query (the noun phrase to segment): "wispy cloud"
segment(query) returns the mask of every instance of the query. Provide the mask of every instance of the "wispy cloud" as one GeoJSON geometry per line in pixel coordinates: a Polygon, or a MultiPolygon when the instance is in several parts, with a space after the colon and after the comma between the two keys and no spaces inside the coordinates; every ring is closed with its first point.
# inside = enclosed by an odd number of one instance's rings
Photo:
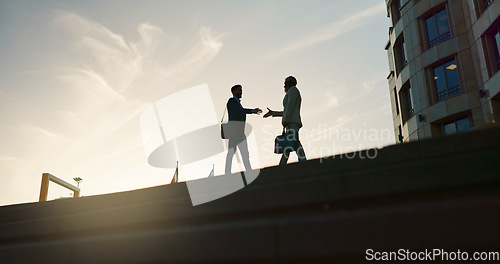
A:
{"type": "MultiPolygon", "coordinates": [[[[140,24],[135,28],[140,38],[130,40],[100,24],[74,13],[63,11],[56,11],[53,25],[56,30],[65,32],[68,38],[63,40],[71,47],[70,53],[72,60],[57,67],[62,68],[58,76],[63,86],[67,88],[74,103],[70,108],[58,109],[54,115],[59,116],[64,123],[62,129],[75,143],[70,151],[80,158],[94,152],[99,151],[102,157],[121,155],[138,147],[133,134],[120,129],[129,125],[130,121],[136,118],[149,102],[156,101],[175,89],[175,83],[180,83],[207,65],[216,57],[223,45],[222,38],[224,34],[214,32],[210,27],[201,26],[184,40],[166,33],[163,29],[148,22],[140,24]],[[102,139],[113,133],[127,134],[122,140],[129,143],[106,148],[102,143],[102,139]]],[[[77,159],[67,159],[61,155],[60,160],[66,159],[67,163],[74,163],[77,159]]]]}
{"type": "Polygon", "coordinates": [[[12,136],[12,144],[4,144],[0,158],[0,167],[15,168],[19,175],[39,175],[40,171],[49,171],[58,175],[89,175],[85,178],[87,184],[124,175],[131,175],[130,166],[150,170],[142,148],[137,121],[139,115],[147,105],[176,90],[176,86],[204,68],[215,58],[223,46],[222,38],[224,34],[216,32],[208,26],[200,26],[190,32],[183,32],[183,38],[169,35],[161,28],[150,23],[143,23],[136,26],[137,38],[131,39],[96,22],[72,12],[54,11],[50,28],[46,28],[47,32],[55,34],[51,40],[57,46],[57,50],[47,49],[52,55],[42,70],[36,69],[32,74],[44,82],[44,86],[37,86],[38,95],[29,97],[19,94],[10,102],[9,93],[0,90],[0,108],[10,115],[8,122],[3,122],[0,126],[3,132],[12,136]],[[19,160],[30,160],[23,166],[18,166],[19,160]],[[21,118],[12,118],[13,112],[21,118]],[[91,170],[100,165],[100,171],[91,170]],[[25,143],[18,147],[17,141],[25,143]]]}
{"type": "MultiPolygon", "coordinates": [[[[386,79],[374,78],[354,82],[345,80],[340,76],[337,81],[326,81],[329,88],[324,90],[317,102],[309,108],[304,108],[303,113],[304,119],[312,119],[323,120],[324,115],[328,115],[330,120],[335,119],[336,124],[333,128],[340,128],[355,120],[359,120],[364,117],[368,119],[368,114],[360,114],[360,103],[370,103],[381,98],[375,94],[376,88],[386,79]]],[[[369,116],[376,116],[380,114],[379,109],[375,115],[375,109],[368,111],[374,114],[369,116]]],[[[384,96],[382,103],[385,102],[386,98],[384,96]]]]}
{"type": "Polygon", "coordinates": [[[160,27],[147,23],[139,24],[136,29],[140,37],[138,41],[128,41],[122,36],[95,22],[73,13],[57,10],[54,25],[70,33],[73,38],[70,42],[76,50],[79,64],[73,65],[82,69],[76,74],[83,74],[93,79],[105,90],[111,89],[128,97],[137,98],[148,101],[158,100],[160,95],[158,91],[165,93],[165,83],[169,84],[167,89],[173,89],[174,83],[179,83],[206,66],[219,52],[223,45],[221,40],[224,35],[215,33],[210,27],[201,26],[198,32],[192,32],[197,35],[197,42],[185,43],[165,33],[160,27]]]}
{"type": "Polygon", "coordinates": [[[5,162],[6,163],[13,163],[13,162],[17,163],[21,162],[17,158],[5,155],[0,155],[0,164],[5,162]]]}
{"type": "Polygon", "coordinates": [[[331,23],[312,33],[302,37],[289,45],[279,50],[269,58],[273,58],[294,51],[312,46],[325,41],[333,39],[349,32],[369,22],[373,18],[385,12],[386,8],[384,1],[372,7],[366,9],[354,14],[350,14],[342,18],[341,20],[331,23]]]}
{"type": "Polygon", "coordinates": [[[216,34],[208,27],[201,27],[199,33],[200,42],[195,45],[188,53],[181,58],[175,63],[162,71],[165,76],[176,76],[189,74],[195,72],[199,70],[211,61],[219,52],[223,45],[221,39],[225,34],[216,34]]]}
{"type": "Polygon", "coordinates": [[[71,97],[60,99],[75,101],[69,108],[59,109],[58,113],[65,112],[73,114],[64,116],[66,126],[73,124],[72,129],[78,131],[91,126],[97,137],[101,134],[114,130],[134,117],[143,109],[145,104],[159,99],[176,89],[176,84],[181,83],[195,73],[199,71],[213,60],[219,52],[223,45],[222,40],[223,34],[214,32],[210,27],[202,26],[185,41],[179,41],[179,38],[168,35],[159,27],[146,22],[138,25],[136,29],[139,36],[139,40],[128,40],[123,36],[98,23],[71,12],[63,11],[55,11],[52,25],[56,32],[65,32],[63,41],[71,48],[68,52],[71,59],[58,64],[57,79],[71,97]]]}

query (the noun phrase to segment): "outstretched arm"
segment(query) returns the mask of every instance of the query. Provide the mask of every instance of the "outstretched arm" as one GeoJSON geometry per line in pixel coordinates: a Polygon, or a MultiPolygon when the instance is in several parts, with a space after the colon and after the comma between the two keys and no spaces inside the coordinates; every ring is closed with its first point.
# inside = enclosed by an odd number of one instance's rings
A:
{"type": "Polygon", "coordinates": [[[230,111],[233,113],[240,113],[241,115],[250,114],[258,114],[262,113],[262,110],[259,108],[249,109],[247,108],[243,108],[240,103],[237,102],[236,99],[230,99],[227,104],[228,111],[230,111]]]}
{"type": "Polygon", "coordinates": [[[260,108],[256,108],[252,109],[242,108],[244,112],[244,113],[249,114],[259,114],[259,116],[261,112],[262,114],[262,110],[260,108]]]}
{"type": "Polygon", "coordinates": [[[263,111],[259,108],[256,108],[252,110],[252,113],[260,115],[262,112],[263,111]]]}
{"type": "Polygon", "coordinates": [[[275,117],[279,117],[283,116],[283,111],[274,111],[268,108],[267,107],[268,111],[263,117],[266,118],[270,116],[275,117]]]}

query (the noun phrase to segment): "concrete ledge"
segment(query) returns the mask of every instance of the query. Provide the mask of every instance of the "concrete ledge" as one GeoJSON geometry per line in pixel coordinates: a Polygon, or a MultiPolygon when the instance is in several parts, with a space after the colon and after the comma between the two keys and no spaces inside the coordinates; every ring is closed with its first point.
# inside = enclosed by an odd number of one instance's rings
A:
{"type": "Polygon", "coordinates": [[[500,128],[496,127],[449,137],[435,138],[379,149],[375,159],[364,158],[363,153],[350,154],[351,160],[342,155],[279,167],[265,168],[251,185],[231,195],[193,208],[185,183],[113,194],[0,207],[0,260],[9,263],[30,263],[43,261],[49,263],[176,263],[264,262],[303,263],[331,261],[356,262],[363,261],[367,247],[381,250],[449,248],[455,250],[498,250],[500,207],[500,128]]]}

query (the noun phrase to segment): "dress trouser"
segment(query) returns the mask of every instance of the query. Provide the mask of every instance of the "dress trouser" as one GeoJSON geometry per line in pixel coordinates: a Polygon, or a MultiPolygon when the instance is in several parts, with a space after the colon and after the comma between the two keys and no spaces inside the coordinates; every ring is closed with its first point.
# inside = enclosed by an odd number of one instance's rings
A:
{"type": "Polygon", "coordinates": [[[229,137],[228,148],[228,152],[226,157],[226,161],[225,174],[227,175],[231,174],[232,161],[237,149],[239,149],[240,153],[242,157],[246,172],[252,170],[251,165],[249,159],[249,154],[247,141],[242,128],[241,133],[234,134],[229,137]]]}
{"type": "MultiPolygon", "coordinates": [[[[306,160],[306,156],[303,148],[300,142],[299,137],[299,125],[294,123],[290,123],[285,129],[286,129],[287,136],[288,135],[292,134],[294,139],[297,141],[297,148],[296,152],[298,157],[299,162],[307,161],[306,160]]],[[[283,165],[287,164],[288,159],[291,151],[293,151],[289,149],[285,149],[285,151],[282,156],[279,165],[283,165]]]]}

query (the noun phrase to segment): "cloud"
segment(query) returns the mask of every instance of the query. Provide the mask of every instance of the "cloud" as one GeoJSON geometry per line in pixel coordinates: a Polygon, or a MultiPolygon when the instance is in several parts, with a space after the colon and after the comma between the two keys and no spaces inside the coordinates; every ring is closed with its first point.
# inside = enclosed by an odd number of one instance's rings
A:
{"type": "Polygon", "coordinates": [[[112,87],[118,91],[125,89],[130,80],[134,78],[138,71],[141,58],[141,54],[132,48],[129,44],[121,35],[114,33],[105,27],[97,23],[84,18],[74,13],[59,11],[54,20],[54,25],[60,27],[75,38],[69,40],[77,50],[78,53],[74,54],[82,64],[86,65],[87,71],[93,71],[98,74],[112,87]]]}
{"type": "Polygon", "coordinates": [[[376,17],[382,13],[386,12],[386,7],[384,2],[380,2],[379,4],[361,11],[355,14],[350,14],[338,21],[333,22],[314,32],[301,38],[289,45],[279,50],[269,58],[273,58],[294,51],[312,46],[322,42],[330,40],[340,36],[349,32],[369,22],[372,18],[376,17]]]}
{"type": "Polygon", "coordinates": [[[335,107],[339,105],[339,97],[335,95],[330,91],[326,91],[327,101],[326,107],[330,108],[335,107]]]}
{"type": "MultiPolygon", "coordinates": [[[[60,177],[71,175],[85,175],[86,184],[92,185],[102,180],[109,182],[113,179],[129,177],[130,181],[138,182],[137,175],[131,172],[130,168],[160,175],[148,165],[142,149],[138,118],[140,114],[147,105],[175,91],[175,84],[181,84],[208,65],[217,55],[223,46],[222,39],[224,34],[218,33],[207,26],[201,26],[185,35],[185,39],[168,35],[163,29],[150,23],[141,23],[136,28],[137,38],[130,39],[98,23],[71,12],[54,11],[50,26],[43,33],[53,45],[39,48],[51,57],[38,69],[33,69],[29,79],[31,84],[24,92],[0,90],[0,107],[8,118],[0,126],[1,131],[9,137],[8,143],[1,142],[0,165],[3,173],[8,169],[17,181],[11,185],[16,187],[20,181],[34,182],[41,172],[50,172],[60,177]]],[[[159,184],[159,178],[140,179],[140,184],[159,184]]],[[[9,183],[2,180],[2,192],[9,183]]]]}
{"type": "MultiPolygon", "coordinates": [[[[88,160],[88,153],[98,151],[101,160],[111,156],[124,155],[138,148],[134,132],[129,131],[136,126],[130,124],[143,110],[149,103],[160,99],[167,94],[175,91],[175,83],[181,83],[210,63],[216,57],[223,45],[222,40],[223,34],[215,33],[210,27],[201,26],[185,39],[180,39],[166,33],[163,29],[148,22],[139,24],[136,28],[139,38],[134,40],[130,40],[98,23],[73,13],[64,11],[56,11],[53,25],[56,30],[65,32],[69,38],[63,40],[72,48],[69,52],[72,59],[63,65],[57,77],[68,92],[73,102],[69,108],[57,110],[53,115],[61,118],[67,131],[62,134],[71,134],[75,144],[70,150],[77,157],[88,160]],[[102,140],[113,134],[122,135],[124,143],[111,143],[102,140]]],[[[68,162],[74,164],[79,159],[71,158],[68,162]]]]}
{"type": "Polygon", "coordinates": [[[154,101],[174,90],[177,85],[199,71],[213,60],[223,46],[222,39],[224,35],[215,33],[210,27],[201,26],[196,34],[195,43],[168,35],[159,27],[146,22],[138,25],[136,29],[140,39],[136,41],[129,41],[122,36],[95,22],[82,17],[76,14],[64,11],[57,11],[54,22],[55,28],[61,28],[73,37],[69,40],[75,50],[73,55],[79,59],[72,60],[77,62],[72,68],[80,68],[75,74],[93,78],[108,94],[110,89],[129,98],[135,98],[149,102],[154,101]]]}
{"type": "Polygon", "coordinates": [[[164,69],[162,73],[166,76],[171,76],[188,75],[199,70],[210,62],[219,52],[223,45],[220,39],[225,35],[223,34],[216,35],[209,27],[201,27],[199,32],[200,42],[195,45],[189,52],[168,68],[164,69]]]}
{"type": "Polygon", "coordinates": [[[355,93],[347,99],[341,103],[346,104],[359,103],[360,99],[361,99],[368,95],[373,91],[375,90],[377,84],[383,80],[379,78],[375,79],[372,79],[367,81],[363,81],[361,84],[362,89],[355,93]]]}
{"type": "MultiPolygon", "coordinates": [[[[320,97],[318,97],[316,103],[308,108],[303,108],[303,119],[323,120],[324,116],[328,115],[330,120],[337,117],[342,119],[337,119],[336,123],[342,126],[355,120],[359,120],[364,117],[369,118],[367,114],[360,115],[359,112],[361,108],[370,104],[375,100],[380,98],[375,96],[375,92],[378,85],[386,79],[374,78],[365,80],[361,80],[358,82],[346,81],[340,76],[337,81],[326,81],[329,88],[324,90],[320,97]],[[342,113],[349,113],[349,115],[342,115],[342,113]]],[[[377,116],[380,112],[378,112],[372,116],[377,116]]]]}
{"type": "Polygon", "coordinates": [[[58,32],[63,31],[64,41],[71,48],[68,55],[71,59],[58,64],[57,79],[59,83],[69,95],[59,101],[70,101],[66,109],[57,109],[57,115],[66,120],[65,125],[75,131],[88,131],[91,126],[95,136],[118,128],[142,111],[147,103],[155,101],[175,90],[177,84],[181,83],[210,63],[219,52],[223,45],[221,40],[224,35],[215,33],[210,27],[202,26],[191,34],[195,37],[184,41],[167,34],[159,27],[146,22],[138,25],[136,28],[139,38],[132,41],[98,23],[85,18],[77,14],[65,11],[56,11],[52,26],[58,32]],[[60,115],[63,112],[72,114],[60,115]]]}
{"type": "Polygon", "coordinates": [[[0,155],[0,166],[3,167],[10,167],[14,168],[17,166],[21,165],[21,163],[19,159],[15,157],[4,155],[0,155]]]}

